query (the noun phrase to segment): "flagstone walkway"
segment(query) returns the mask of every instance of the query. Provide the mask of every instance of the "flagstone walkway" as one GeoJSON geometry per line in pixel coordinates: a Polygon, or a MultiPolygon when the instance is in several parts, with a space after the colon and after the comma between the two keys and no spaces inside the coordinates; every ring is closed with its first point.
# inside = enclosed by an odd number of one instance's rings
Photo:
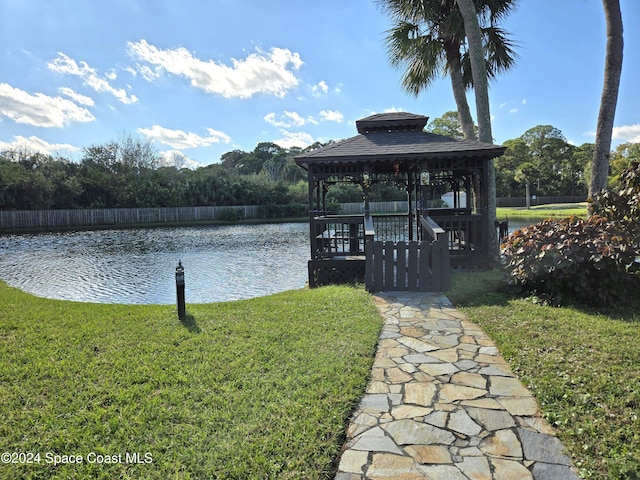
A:
{"type": "Polygon", "coordinates": [[[368,388],[351,420],[347,440],[335,480],[527,480],[573,480],[579,478],[552,429],[541,417],[535,399],[514,375],[489,337],[454,308],[445,296],[437,294],[395,292],[376,295],[376,303],[385,320],[368,388]]]}

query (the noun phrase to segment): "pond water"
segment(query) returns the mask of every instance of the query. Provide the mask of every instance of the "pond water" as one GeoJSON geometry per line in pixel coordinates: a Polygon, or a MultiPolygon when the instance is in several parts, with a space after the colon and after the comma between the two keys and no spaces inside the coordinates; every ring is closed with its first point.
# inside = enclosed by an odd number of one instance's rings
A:
{"type": "MultiPolygon", "coordinates": [[[[180,259],[185,267],[185,294],[187,303],[206,303],[251,298],[304,287],[307,280],[307,261],[309,257],[308,224],[303,223],[276,224],[105,230],[58,233],[0,235],[0,279],[10,285],[41,297],[89,302],[137,304],[172,304],[176,303],[175,268],[180,259]]],[[[509,221],[509,232],[536,222],[532,220],[509,221]]]]}
{"type": "Polygon", "coordinates": [[[515,230],[525,227],[538,223],[543,220],[545,220],[545,218],[536,219],[532,218],[524,219],[512,218],[514,219],[509,219],[508,224],[508,231],[511,235],[515,230]]]}
{"type": "Polygon", "coordinates": [[[304,223],[110,230],[38,234],[0,235],[0,278],[8,284],[41,297],[89,302],[139,304],[171,304],[176,303],[175,268],[180,259],[185,267],[185,295],[187,303],[206,303],[251,298],[304,287],[307,277],[307,261],[309,257],[308,224],[304,223]]]}

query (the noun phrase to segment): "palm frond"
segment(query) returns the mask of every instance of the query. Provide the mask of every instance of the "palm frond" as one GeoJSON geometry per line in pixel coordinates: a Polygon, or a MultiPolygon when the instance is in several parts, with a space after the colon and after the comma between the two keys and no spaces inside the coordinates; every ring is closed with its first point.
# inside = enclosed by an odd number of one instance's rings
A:
{"type": "MultiPolygon", "coordinates": [[[[460,69],[465,87],[470,88],[473,84],[462,16],[455,0],[373,0],[385,10],[394,22],[394,26],[388,31],[385,41],[390,62],[393,67],[406,69],[402,81],[403,89],[416,95],[440,75],[448,73],[446,49],[451,56],[453,50],[457,51],[455,59],[460,58],[460,69]]],[[[507,33],[496,25],[515,8],[518,0],[474,0],[483,34],[483,40],[489,80],[513,66],[517,60],[516,43],[508,38],[507,33]]]]}
{"type": "Polygon", "coordinates": [[[487,27],[483,31],[485,55],[487,60],[487,69],[490,79],[494,78],[497,74],[506,71],[515,65],[519,57],[516,51],[516,43],[508,38],[506,30],[496,27],[487,27]]]}

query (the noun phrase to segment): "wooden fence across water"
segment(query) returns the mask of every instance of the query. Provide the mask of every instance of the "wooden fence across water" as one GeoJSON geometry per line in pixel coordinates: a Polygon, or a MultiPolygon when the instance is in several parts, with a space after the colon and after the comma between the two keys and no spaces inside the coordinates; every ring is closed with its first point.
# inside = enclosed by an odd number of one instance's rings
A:
{"type": "Polygon", "coordinates": [[[246,218],[260,218],[263,206],[208,206],[164,208],[79,209],[0,211],[0,231],[71,228],[75,227],[84,228],[127,225],[163,224],[215,221],[220,220],[238,220],[246,218]]]}

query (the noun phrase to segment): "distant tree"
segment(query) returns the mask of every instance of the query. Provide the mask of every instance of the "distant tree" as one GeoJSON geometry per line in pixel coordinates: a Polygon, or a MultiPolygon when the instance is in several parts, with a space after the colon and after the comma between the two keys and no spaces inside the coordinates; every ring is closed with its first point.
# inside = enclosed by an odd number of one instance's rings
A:
{"type": "Polygon", "coordinates": [[[607,186],[607,182],[609,171],[609,159],[613,126],[617,103],[623,58],[623,25],[619,0],[603,0],[603,4],[606,22],[607,34],[604,80],[596,131],[596,139],[589,188],[589,196],[592,197],[607,186]]]}
{"type": "Polygon", "coordinates": [[[96,208],[135,207],[148,205],[149,201],[142,193],[144,184],[149,181],[148,178],[160,163],[160,156],[151,141],[123,133],[118,139],[104,144],[94,144],[83,149],[83,156],[81,162],[81,169],[83,186],[84,204],[96,208]]]}
{"type": "Polygon", "coordinates": [[[530,194],[570,196],[587,195],[588,170],[593,149],[593,144],[584,144],[578,147],[569,144],[560,130],[550,125],[539,125],[526,131],[521,137],[505,141],[503,145],[508,148],[503,156],[496,159],[496,176],[498,196],[520,196],[525,195],[523,188],[528,181],[530,188],[530,194]]]}
{"type": "Polygon", "coordinates": [[[58,209],[77,208],[81,206],[80,200],[83,192],[83,188],[78,175],[80,169],[78,164],[63,158],[58,158],[42,165],[39,169],[47,180],[51,188],[50,197],[47,202],[48,206],[43,206],[38,208],[51,208],[58,209]]]}
{"type": "Polygon", "coordinates": [[[263,162],[263,170],[267,176],[271,181],[277,181],[282,179],[287,161],[288,154],[285,150],[272,156],[263,162]]]}
{"type": "Polygon", "coordinates": [[[528,130],[520,137],[526,144],[529,150],[530,162],[536,167],[535,179],[531,179],[536,184],[535,193],[542,194],[557,194],[561,185],[561,176],[572,154],[573,146],[569,144],[560,130],[550,125],[539,125],[528,130]]]}
{"type": "MultiPolygon", "coordinates": [[[[522,188],[523,183],[520,178],[516,179],[515,175],[520,165],[531,162],[531,156],[528,145],[521,137],[503,142],[503,146],[508,147],[504,154],[495,160],[496,178],[496,193],[498,197],[504,197],[521,196],[525,194],[522,188]]],[[[530,169],[527,169],[527,175],[531,174],[530,169]]]]}
{"type": "Polygon", "coordinates": [[[294,153],[290,149],[286,159],[286,163],[284,167],[283,176],[283,180],[289,183],[293,184],[297,184],[301,180],[307,179],[306,172],[295,163],[294,156],[302,153],[302,150],[294,153]]]}
{"type": "Polygon", "coordinates": [[[283,148],[272,142],[261,142],[256,146],[252,152],[242,158],[242,162],[237,165],[238,172],[245,175],[252,174],[257,174],[261,172],[265,162],[285,150],[283,148]]]}
{"type": "Polygon", "coordinates": [[[610,166],[610,174],[608,183],[610,187],[618,187],[620,180],[620,174],[631,167],[633,163],[640,163],[640,143],[633,143],[627,142],[617,146],[614,152],[612,152],[610,166]]]}
{"type": "Polygon", "coordinates": [[[243,164],[243,160],[249,153],[237,149],[232,151],[224,153],[221,157],[221,164],[226,168],[231,169],[235,169],[240,167],[238,166],[243,164]]]}
{"type": "Polygon", "coordinates": [[[10,210],[23,209],[22,199],[23,195],[23,186],[27,181],[29,174],[21,164],[11,160],[11,152],[3,152],[0,156],[0,207],[4,210],[10,210]]]}
{"type": "Polygon", "coordinates": [[[317,141],[310,145],[304,148],[300,153],[307,153],[314,150],[327,146],[335,142],[331,140],[332,141],[323,142],[317,141]]]}
{"type": "Polygon", "coordinates": [[[464,138],[464,136],[457,112],[453,111],[448,111],[440,117],[431,120],[425,129],[428,132],[460,139],[464,138]]]}
{"type": "Polygon", "coordinates": [[[137,174],[159,167],[159,154],[153,143],[150,140],[137,137],[125,133],[120,135],[116,142],[116,151],[117,161],[121,163],[124,167],[137,174]]]}
{"type": "Polygon", "coordinates": [[[595,145],[591,143],[585,143],[577,147],[571,147],[571,155],[567,158],[561,173],[561,179],[563,183],[563,190],[562,195],[568,195],[572,196],[583,195],[587,196],[588,186],[590,177],[589,173],[595,145]]]}

